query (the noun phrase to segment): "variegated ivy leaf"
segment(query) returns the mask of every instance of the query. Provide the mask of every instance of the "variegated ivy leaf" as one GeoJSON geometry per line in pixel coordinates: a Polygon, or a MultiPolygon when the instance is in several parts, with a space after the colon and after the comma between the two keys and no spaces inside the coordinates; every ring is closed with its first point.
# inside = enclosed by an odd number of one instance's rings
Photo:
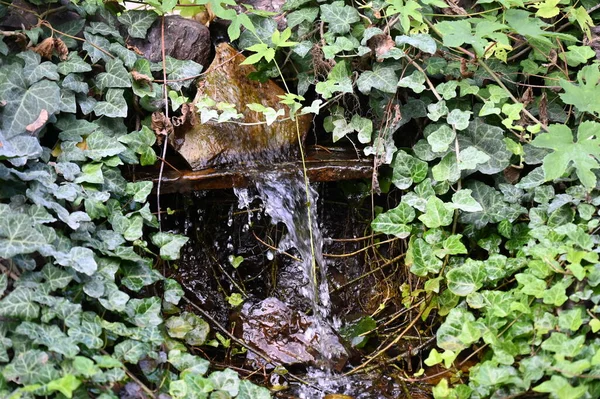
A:
{"type": "Polygon", "coordinates": [[[464,149],[461,149],[458,159],[458,166],[460,170],[471,170],[476,169],[478,164],[483,164],[489,161],[490,157],[489,155],[483,152],[472,146],[470,146],[464,149]]]}
{"type": "Polygon", "coordinates": [[[47,117],[51,116],[59,110],[60,104],[60,88],[56,83],[45,79],[28,86],[22,67],[13,67],[8,70],[5,76],[0,82],[0,97],[5,103],[4,107],[0,107],[0,129],[3,133],[5,140],[9,140],[15,137],[28,132],[27,127],[35,122],[43,112],[47,117]]]}
{"type": "Polygon", "coordinates": [[[393,94],[396,92],[398,81],[394,68],[381,66],[380,64],[376,64],[371,71],[366,71],[361,74],[358,79],[357,82],[358,89],[364,94],[369,94],[373,88],[380,90],[387,93],[393,94]]]}
{"type": "Polygon", "coordinates": [[[359,21],[360,17],[358,11],[353,7],[345,5],[343,1],[336,1],[330,4],[325,4],[320,6],[321,12],[321,20],[326,23],[328,23],[328,31],[335,34],[344,34],[349,32],[352,24],[359,21]]]}
{"type": "Polygon", "coordinates": [[[447,273],[446,277],[449,290],[456,295],[461,296],[466,296],[482,287],[485,277],[485,267],[483,262],[468,261],[462,265],[451,270],[447,273]]]}
{"type": "Polygon", "coordinates": [[[15,331],[18,334],[26,336],[31,339],[34,344],[46,346],[51,351],[65,356],[71,358],[79,353],[79,348],[57,325],[39,324],[25,321],[18,326],[15,331]]]}
{"type": "Polygon", "coordinates": [[[428,274],[437,274],[441,269],[443,262],[435,256],[431,245],[426,242],[420,237],[410,241],[405,263],[410,266],[410,271],[416,275],[422,277],[428,274]]]}
{"type": "Polygon", "coordinates": [[[449,111],[444,100],[441,100],[437,103],[430,104],[427,106],[428,114],[427,112],[427,117],[434,122],[437,121],[443,116],[447,115],[449,111]]]}
{"type": "Polygon", "coordinates": [[[70,249],[69,253],[56,253],[56,261],[59,265],[70,267],[75,270],[90,276],[94,274],[97,269],[97,264],[94,258],[94,253],[91,249],[83,247],[75,246],[70,249]]]}
{"type": "Polygon", "coordinates": [[[39,229],[34,227],[34,220],[30,217],[24,214],[16,212],[4,213],[0,219],[0,258],[9,259],[20,254],[28,254],[39,250],[49,243],[46,238],[39,229]]]}
{"type": "Polygon", "coordinates": [[[507,220],[511,221],[517,218],[520,214],[525,212],[524,208],[517,204],[509,204],[503,200],[503,195],[498,191],[482,182],[476,181],[470,181],[464,188],[472,190],[472,197],[480,204],[483,209],[477,212],[463,213],[460,215],[459,222],[473,224],[476,228],[480,229],[484,227],[489,223],[497,223],[503,220],[507,220]]]}
{"type": "Polygon", "coordinates": [[[153,24],[157,17],[156,11],[148,10],[127,10],[126,12],[122,12],[118,17],[119,22],[120,22],[127,27],[127,31],[130,36],[136,38],[146,38],[146,34],[151,25],[153,24]]]}
{"type": "Polygon", "coordinates": [[[136,364],[145,356],[151,351],[151,345],[136,340],[128,339],[114,346],[114,356],[118,359],[132,364],[136,364]]]}
{"type": "Polygon", "coordinates": [[[25,61],[25,64],[23,68],[23,73],[28,85],[38,82],[42,79],[46,79],[55,81],[59,80],[59,75],[57,71],[57,65],[49,61],[41,62],[41,56],[33,51],[27,51],[18,54],[17,56],[25,61]]]}
{"type": "Polygon", "coordinates": [[[104,36],[111,36],[117,39],[121,39],[121,34],[116,28],[112,27],[107,24],[103,22],[98,22],[92,21],[85,30],[93,34],[98,34],[104,36]]]}
{"type": "Polygon", "coordinates": [[[287,15],[287,26],[292,28],[306,21],[310,23],[314,22],[317,17],[319,13],[319,8],[315,7],[305,7],[307,8],[302,8],[292,12],[287,15]]]}
{"type": "Polygon", "coordinates": [[[195,356],[177,349],[169,350],[168,357],[168,361],[174,367],[181,372],[186,371],[191,374],[198,375],[204,375],[208,370],[210,363],[206,360],[198,356],[195,356]]]}
{"type": "Polygon", "coordinates": [[[428,171],[427,163],[420,160],[414,157],[402,150],[396,152],[394,160],[391,165],[393,169],[392,181],[395,186],[403,190],[409,188],[412,184],[421,182],[427,175],[427,169],[428,171]]]}
{"type": "Polygon", "coordinates": [[[1,274],[0,275],[0,297],[3,295],[6,290],[8,286],[8,278],[7,274],[3,274],[5,273],[1,274]]]}
{"type": "Polygon", "coordinates": [[[239,392],[236,398],[239,399],[267,399],[271,398],[270,392],[267,388],[258,386],[254,384],[247,380],[240,380],[239,392]]]}
{"type": "Polygon", "coordinates": [[[112,57],[109,52],[110,46],[110,42],[105,38],[101,36],[92,34],[86,31],[83,32],[85,40],[82,46],[83,50],[87,52],[91,59],[92,63],[96,63],[101,60],[106,62],[110,61],[112,57]]]}
{"type": "Polygon", "coordinates": [[[484,210],[479,203],[471,196],[472,190],[468,189],[462,189],[453,194],[452,199],[452,203],[454,207],[463,211],[468,212],[476,212],[484,210]]]}
{"type": "Polygon", "coordinates": [[[458,133],[459,148],[463,149],[472,146],[489,156],[489,160],[477,166],[477,171],[486,174],[494,174],[503,170],[509,165],[512,154],[508,149],[504,140],[504,133],[502,128],[496,126],[485,124],[481,119],[477,118],[471,122],[466,130],[458,133]]]}
{"type": "Polygon", "coordinates": [[[165,64],[169,81],[168,86],[172,89],[177,91],[184,87],[189,87],[194,80],[200,73],[203,69],[203,66],[191,60],[180,60],[167,56],[165,64]]]}
{"type": "Polygon", "coordinates": [[[131,87],[131,81],[129,73],[125,68],[122,61],[119,59],[112,59],[105,64],[105,72],[100,73],[96,78],[97,86],[100,90],[104,90],[106,88],[126,88],[131,87]]]}
{"type": "Polygon", "coordinates": [[[13,317],[27,320],[31,320],[37,318],[39,314],[40,306],[35,301],[36,295],[32,289],[21,287],[16,287],[5,297],[0,302],[0,315],[8,317],[13,317]]]}
{"type": "Polygon", "coordinates": [[[171,279],[164,279],[164,299],[165,301],[174,305],[177,305],[182,297],[184,296],[184,292],[182,288],[179,283],[175,280],[171,279]]]}
{"type": "Polygon", "coordinates": [[[439,163],[431,168],[432,175],[435,180],[439,182],[446,182],[453,183],[460,179],[460,171],[457,160],[456,154],[453,150],[444,156],[439,163]]]}
{"type": "Polygon", "coordinates": [[[105,96],[105,101],[98,102],[94,108],[94,113],[98,116],[105,116],[111,118],[126,117],[128,108],[124,96],[124,91],[121,89],[108,89],[108,90],[105,96]]]}
{"type": "Polygon", "coordinates": [[[437,46],[435,41],[430,35],[426,34],[417,34],[409,36],[405,35],[400,36],[396,36],[395,41],[398,46],[402,46],[404,44],[408,44],[413,47],[417,48],[422,51],[433,55],[437,50],[437,46]]]}
{"type": "Polygon", "coordinates": [[[449,204],[445,203],[437,197],[433,196],[428,199],[426,207],[426,212],[418,218],[430,229],[449,225],[452,223],[454,214],[453,207],[449,204]]]}
{"type": "Polygon", "coordinates": [[[42,274],[45,280],[45,284],[48,284],[50,291],[65,288],[70,282],[73,278],[72,274],[66,271],[61,268],[56,267],[51,264],[46,264],[42,270],[42,274]]]}
{"type": "Polygon", "coordinates": [[[425,74],[418,70],[415,70],[411,75],[406,76],[399,80],[398,85],[400,87],[410,88],[414,92],[418,94],[419,93],[423,92],[426,88],[424,84],[426,79],[425,78],[425,74]]]}
{"type": "Polygon", "coordinates": [[[239,390],[240,378],[236,372],[230,369],[226,369],[222,371],[216,371],[210,374],[209,379],[215,389],[223,391],[228,392],[231,397],[237,397],[239,390]]]}
{"type": "Polygon", "coordinates": [[[98,161],[104,158],[115,156],[125,151],[126,147],[111,137],[106,136],[105,134],[99,131],[96,131],[88,136],[86,140],[87,147],[84,152],[86,156],[93,160],[98,161]]]}
{"type": "Polygon", "coordinates": [[[10,364],[6,365],[2,372],[3,376],[6,380],[25,385],[40,384],[44,384],[60,377],[59,372],[55,369],[54,364],[47,353],[39,350],[32,349],[20,353],[14,356],[10,364]]]}
{"type": "Polygon", "coordinates": [[[397,207],[380,214],[372,221],[371,226],[374,232],[380,232],[401,238],[405,238],[409,236],[411,232],[411,227],[408,225],[415,219],[415,212],[412,207],[405,203],[401,203],[397,207]]]}
{"type": "Polygon", "coordinates": [[[456,130],[462,130],[466,129],[469,125],[469,120],[472,113],[471,111],[464,111],[457,109],[453,109],[447,116],[447,120],[448,124],[452,125],[456,130]]]}
{"type": "Polygon", "coordinates": [[[139,327],[145,328],[147,327],[156,326],[162,323],[160,298],[155,297],[139,299],[135,298],[129,300],[126,310],[131,322],[139,327]]]}
{"type": "Polygon", "coordinates": [[[345,61],[340,61],[329,71],[326,81],[317,83],[315,87],[316,92],[322,95],[324,99],[328,99],[332,97],[333,93],[341,92],[342,93],[353,93],[353,88],[352,81],[350,77],[349,69],[345,61]]]}
{"type": "Polygon", "coordinates": [[[189,240],[189,238],[181,235],[160,232],[155,234],[151,237],[152,243],[160,248],[160,255],[162,259],[169,260],[174,260],[179,259],[181,247],[189,240]]]}
{"type": "Polygon", "coordinates": [[[444,124],[434,131],[427,136],[427,141],[430,145],[433,152],[443,153],[448,150],[450,146],[454,141],[456,137],[456,132],[448,125],[444,124]]]}

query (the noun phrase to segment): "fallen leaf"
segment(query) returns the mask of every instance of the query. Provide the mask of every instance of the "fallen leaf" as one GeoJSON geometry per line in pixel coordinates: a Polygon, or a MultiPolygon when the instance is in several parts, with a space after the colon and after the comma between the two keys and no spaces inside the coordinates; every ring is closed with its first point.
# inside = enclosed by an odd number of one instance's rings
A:
{"type": "Polygon", "coordinates": [[[152,77],[149,76],[141,73],[137,71],[134,70],[130,72],[132,76],[135,81],[141,83],[141,84],[150,85],[152,84],[152,77]]]}
{"type": "Polygon", "coordinates": [[[54,47],[59,57],[62,61],[66,60],[68,57],[69,50],[65,43],[59,38],[55,38],[54,41],[54,47]]]}
{"type": "Polygon", "coordinates": [[[37,119],[33,122],[26,126],[26,130],[29,132],[33,133],[40,129],[45,125],[48,120],[49,115],[47,110],[43,109],[42,109],[37,119]]]}
{"type": "Polygon", "coordinates": [[[55,47],[54,40],[54,39],[50,37],[45,39],[40,43],[36,46],[32,47],[31,50],[37,53],[42,57],[47,59],[51,59],[55,47]]]}

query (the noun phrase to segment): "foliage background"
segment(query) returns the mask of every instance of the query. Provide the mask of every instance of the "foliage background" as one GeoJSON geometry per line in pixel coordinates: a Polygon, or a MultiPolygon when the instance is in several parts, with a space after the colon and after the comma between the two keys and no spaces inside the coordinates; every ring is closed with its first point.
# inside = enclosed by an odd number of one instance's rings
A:
{"type": "MultiPolygon", "coordinates": [[[[334,141],[346,139],[363,144],[381,175],[371,183],[374,192],[402,191],[401,202],[375,216],[373,230],[407,240],[406,266],[423,282],[422,289],[408,293],[407,306],[420,302],[420,317],[441,317],[436,348],[430,353],[425,365],[442,364],[452,372],[433,389],[436,398],[513,397],[538,392],[559,398],[598,398],[600,351],[598,311],[600,264],[598,260],[598,138],[600,100],[596,1],[567,0],[479,0],[476,4],[437,0],[395,0],[364,2],[293,0],[284,5],[287,28],[281,32],[271,15],[251,9],[236,14],[233,1],[199,0],[181,9],[190,16],[207,9],[231,23],[228,31],[257,67],[256,78],[278,77],[296,84],[282,100],[295,111],[325,114],[324,125],[334,141]],[[477,361],[466,377],[459,367],[468,360],[477,361]]],[[[269,397],[269,393],[225,370],[205,377],[209,363],[187,352],[189,345],[201,345],[206,338],[207,323],[189,313],[175,314],[183,292],[175,281],[163,278],[153,266],[154,253],[173,261],[187,238],[160,232],[150,236],[143,232],[159,227],[146,202],[152,183],[125,181],[121,171],[124,165],[155,163],[155,134],[139,111],[175,113],[188,95],[192,78],[201,73],[201,65],[167,58],[163,65],[150,63],[125,46],[124,36],[142,37],[158,15],[173,10],[177,2],[152,0],[149,9],[115,13],[113,8],[91,0],[63,6],[82,17],[58,27],[49,23],[47,11],[34,11],[38,23],[22,31],[2,32],[0,43],[0,180],[0,256],[4,273],[0,276],[1,394],[10,398],[46,395],[116,397],[111,388],[128,379],[152,395],[168,392],[172,397],[269,397]],[[152,75],[167,74],[167,87],[152,75]]],[[[203,103],[199,111],[222,122],[235,119],[236,111],[208,113],[217,104],[203,103]]],[[[265,124],[282,117],[264,108],[265,124]]],[[[12,5],[0,1],[0,19],[12,5]]]]}

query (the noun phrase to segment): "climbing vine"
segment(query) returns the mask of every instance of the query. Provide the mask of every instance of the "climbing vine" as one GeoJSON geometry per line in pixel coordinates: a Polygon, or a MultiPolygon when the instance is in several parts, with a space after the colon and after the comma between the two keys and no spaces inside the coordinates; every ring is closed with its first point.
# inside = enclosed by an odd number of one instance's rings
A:
{"type": "MultiPolygon", "coordinates": [[[[298,43],[290,50],[264,56],[275,45],[277,22],[269,18],[250,17],[262,35],[260,47],[244,31],[239,46],[258,53],[252,59],[264,76],[273,76],[273,62],[289,62],[297,73],[297,92],[302,97],[314,86],[316,97],[305,110],[325,114],[324,126],[335,142],[346,139],[366,145],[363,154],[374,155],[378,174],[370,188],[375,191],[402,191],[397,205],[376,215],[372,229],[407,241],[406,267],[424,282],[421,289],[409,295],[407,306],[419,303],[421,316],[442,318],[436,333],[436,347],[430,351],[424,366],[442,365],[449,370],[433,390],[435,398],[514,397],[537,391],[559,399],[600,396],[597,379],[600,351],[598,311],[598,172],[600,155],[598,111],[599,47],[595,21],[600,7],[593,1],[554,1],[524,2],[520,0],[464,2],[433,0],[388,0],[357,4],[341,1],[322,3],[300,0],[283,5],[291,40],[298,43]],[[463,364],[473,364],[465,374],[463,364]]],[[[404,376],[409,381],[420,381],[423,372],[404,376]]],[[[373,326],[360,330],[357,334],[377,330],[373,326]]]]}
{"type": "MultiPolygon", "coordinates": [[[[375,193],[402,193],[399,202],[375,215],[371,229],[406,241],[405,266],[422,282],[420,290],[407,294],[406,307],[417,305],[421,318],[440,318],[435,347],[429,353],[424,366],[442,365],[449,371],[433,390],[435,398],[513,397],[537,392],[558,398],[599,397],[600,342],[598,245],[600,90],[599,40],[596,27],[600,9],[594,0],[495,1],[389,0],[368,2],[295,0],[284,2],[282,18],[251,7],[235,10],[235,2],[207,0],[149,1],[130,12],[116,3],[89,0],[59,5],[47,1],[0,2],[0,22],[17,12],[29,22],[0,31],[0,349],[0,396],[12,398],[59,395],[113,398],[117,389],[141,391],[150,396],[263,398],[270,394],[229,370],[208,372],[209,363],[191,349],[206,342],[209,327],[202,318],[178,308],[184,292],[179,285],[158,272],[160,260],[175,261],[188,238],[162,231],[148,203],[152,182],[130,182],[123,176],[133,165],[152,165],[173,128],[168,110],[183,124],[189,115],[192,81],[203,72],[201,64],[165,57],[164,62],[152,63],[129,46],[127,38],[144,38],[151,25],[176,8],[187,17],[203,13],[229,21],[227,32],[256,68],[255,79],[282,78],[288,91],[281,101],[291,109],[289,116],[258,104],[247,104],[250,109],[264,114],[266,125],[302,112],[324,116],[323,127],[335,142],[348,140],[373,157],[376,172],[370,188],[375,193]],[[55,22],[52,13],[71,13],[69,22],[55,22]],[[474,363],[466,373],[461,366],[474,363]]],[[[195,105],[202,119],[230,123],[244,111],[206,99],[195,105]]],[[[402,377],[410,381],[425,380],[421,372],[402,377]]]]}
{"type": "Polygon", "coordinates": [[[128,181],[127,173],[136,165],[153,165],[157,160],[154,143],[164,141],[169,122],[159,128],[144,116],[164,108],[166,100],[175,111],[182,105],[186,90],[203,67],[195,62],[166,58],[164,64],[150,62],[126,43],[128,38],[144,38],[151,25],[176,5],[161,3],[148,10],[109,9],[109,3],[87,1],[63,5],[34,1],[30,3],[0,2],[0,26],[10,25],[14,17],[31,25],[0,31],[0,289],[0,397],[13,399],[35,397],[94,397],[107,399],[121,396],[191,398],[269,398],[269,391],[240,378],[230,369],[208,373],[210,362],[197,355],[193,348],[206,343],[210,328],[203,319],[182,309],[184,291],[175,280],[163,277],[159,271],[162,261],[176,261],[187,237],[162,231],[148,201],[154,184],[150,181],[128,181]],[[153,72],[164,71],[169,84],[154,78],[153,72]],[[51,19],[54,12],[67,18],[51,19]]]}

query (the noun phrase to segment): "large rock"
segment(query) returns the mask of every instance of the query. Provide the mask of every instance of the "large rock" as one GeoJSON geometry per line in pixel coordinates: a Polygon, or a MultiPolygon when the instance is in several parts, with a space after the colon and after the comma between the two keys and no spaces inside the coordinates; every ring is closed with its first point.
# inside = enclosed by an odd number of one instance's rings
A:
{"type": "Polygon", "coordinates": [[[255,163],[284,159],[289,156],[291,150],[298,148],[298,135],[303,140],[310,126],[311,117],[308,115],[298,116],[298,123],[290,119],[287,107],[280,103],[279,95],[286,94],[274,81],[259,82],[250,79],[248,75],[256,70],[252,65],[240,65],[246,58],[227,43],[219,43],[216,48],[214,60],[203,77],[199,80],[196,101],[205,95],[217,102],[234,104],[238,112],[243,114],[243,119],[236,121],[244,124],[232,122],[220,123],[209,122],[197,125],[188,130],[176,129],[176,134],[171,136],[171,143],[195,171],[212,166],[244,162],[255,163]],[[284,120],[274,122],[270,127],[264,124],[265,119],[264,114],[252,111],[246,106],[251,103],[256,103],[279,110],[283,109],[285,113],[284,120]]]}
{"type": "MultiPolygon", "coordinates": [[[[315,318],[290,308],[281,301],[275,298],[268,298],[254,305],[246,304],[243,308],[241,314],[244,341],[267,355],[275,362],[281,365],[304,364],[341,370],[348,359],[348,353],[331,327],[315,318]]],[[[264,360],[253,353],[249,352],[248,359],[264,364],[264,360]]]]}
{"type": "MultiPolygon", "coordinates": [[[[171,15],[165,17],[165,54],[171,57],[181,60],[192,60],[206,67],[210,62],[212,48],[212,44],[209,29],[204,25],[194,20],[171,15]]],[[[131,38],[127,41],[142,52],[146,58],[153,62],[158,62],[162,60],[161,40],[162,28],[162,18],[158,18],[150,28],[145,39],[137,39],[131,38]]]]}

